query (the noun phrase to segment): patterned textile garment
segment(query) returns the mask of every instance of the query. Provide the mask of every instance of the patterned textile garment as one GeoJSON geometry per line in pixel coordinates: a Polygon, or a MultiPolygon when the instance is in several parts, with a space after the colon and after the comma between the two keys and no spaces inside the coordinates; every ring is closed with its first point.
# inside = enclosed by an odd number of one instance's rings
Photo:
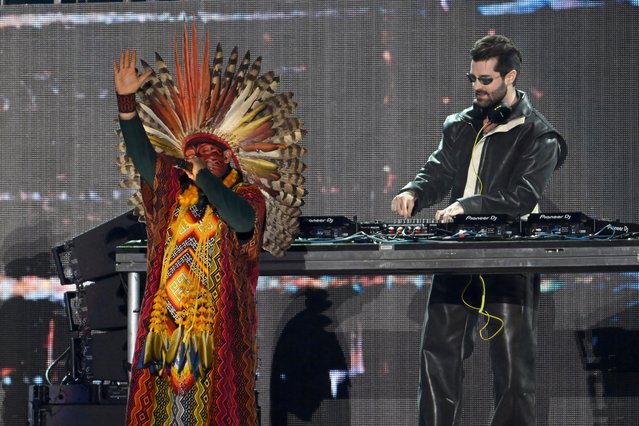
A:
{"type": "Polygon", "coordinates": [[[254,300],[265,210],[265,204],[261,192],[253,186],[242,182],[239,174],[233,169],[224,179],[224,185],[247,200],[255,210],[256,218],[252,235],[236,234],[217,216],[212,206],[201,202],[201,194],[193,184],[183,191],[180,187],[176,170],[164,156],[158,155],[153,190],[145,183],[143,190],[148,228],[148,273],[132,370],[127,416],[127,425],[253,425],[257,423],[255,395],[256,351],[256,316],[254,300]]]}

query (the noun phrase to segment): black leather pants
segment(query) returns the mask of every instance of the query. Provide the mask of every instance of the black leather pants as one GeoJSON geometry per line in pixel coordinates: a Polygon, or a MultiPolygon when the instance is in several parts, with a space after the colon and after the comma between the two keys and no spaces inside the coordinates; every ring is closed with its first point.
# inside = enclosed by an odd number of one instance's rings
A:
{"type": "MultiPolygon", "coordinates": [[[[464,374],[462,361],[471,355],[478,330],[475,326],[480,315],[461,304],[434,302],[429,300],[422,337],[421,352],[419,399],[419,426],[460,425],[464,374]]],[[[491,366],[493,371],[494,413],[491,425],[531,426],[535,424],[535,363],[536,341],[536,316],[537,296],[534,285],[530,285],[525,298],[520,304],[488,302],[485,310],[504,321],[504,329],[489,341],[491,366]]],[[[483,334],[491,335],[494,329],[483,334]]],[[[493,319],[492,324],[498,325],[493,319]]]]}

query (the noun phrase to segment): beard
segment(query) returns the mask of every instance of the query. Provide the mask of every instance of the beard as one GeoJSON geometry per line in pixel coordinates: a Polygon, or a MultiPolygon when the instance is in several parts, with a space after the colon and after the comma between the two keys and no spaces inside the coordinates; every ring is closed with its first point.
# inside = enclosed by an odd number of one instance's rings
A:
{"type": "Polygon", "coordinates": [[[501,78],[502,81],[500,85],[494,90],[490,92],[483,90],[475,90],[475,98],[478,105],[484,109],[488,109],[495,106],[503,101],[507,93],[507,89],[505,84],[501,78]]]}

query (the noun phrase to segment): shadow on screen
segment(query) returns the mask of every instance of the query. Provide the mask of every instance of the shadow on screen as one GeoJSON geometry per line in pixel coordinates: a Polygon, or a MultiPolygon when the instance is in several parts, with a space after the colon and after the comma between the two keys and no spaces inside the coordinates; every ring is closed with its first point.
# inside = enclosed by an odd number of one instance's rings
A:
{"type": "MultiPolygon", "coordinates": [[[[65,323],[60,304],[46,300],[27,300],[22,297],[14,297],[0,303],[0,323],[7,328],[0,336],[0,346],[3,350],[3,354],[0,360],[0,369],[2,373],[2,385],[4,392],[4,397],[0,411],[0,425],[25,424],[24,419],[28,402],[28,390],[29,384],[34,384],[34,378],[38,377],[42,378],[46,369],[50,364],[51,354],[59,354],[62,350],[61,345],[68,343],[68,335],[65,328],[65,323]]],[[[59,371],[53,371],[52,380],[60,380],[59,371]]]]}
{"type": "Polygon", "coordinates": [[[639,330],[628,330],[617,327],[604,327],[578,331],[576,335],[581,354],[584,367],[587,371],[599,371],[601,375],[599,391],[593,386],[590,391],[591,396],[619,397],[634,396],[639,396],[639,330]]]}
{"type": "Polygon", "coordinates": [[[19,278],[25,276],[34,276],[44,278],[49,278],[55,275],[55,268],[49,250],[51,245],[53,231],[51,222],[44,221],[34,225],[17,228],[8,234],[4,240],[0,249],[1,262],[5,264],[5,275],[14,278],[19,278]]]}
{"type": "Polygon", "coordinates": [[[322,289],[308,289],[299,294],[305,297],[305,308],[291,319],[285,326],[278,340],[274,353],[270,380],[271,426],[288,425],[289,413],[304,421],[309,422],[325,400],[334,401],[339,400],[341,404],[331,405],[332,417],[337,418],[343,424],[348,424],[350,418],[349,395],[348,391],[349,383],[347,362],[336,335],[326,329],[333,321],[323,313],[333,304],[328,298],[328,292],[322,289]]]}
{"type": "Polygon", "coordinates": [[[639,307],[635,306],[602,322],[597,326],[590,329],[576,331],[575,335],[582,360],[583,367],[588,373],[588,393],[592,402],[593,418],[606,419],[611,424],[635,424],[637,411],[636,402],[639,392],[639,330],[607,325],[618,321],[618,324],[630,324],[639,316],[639,307]]]}

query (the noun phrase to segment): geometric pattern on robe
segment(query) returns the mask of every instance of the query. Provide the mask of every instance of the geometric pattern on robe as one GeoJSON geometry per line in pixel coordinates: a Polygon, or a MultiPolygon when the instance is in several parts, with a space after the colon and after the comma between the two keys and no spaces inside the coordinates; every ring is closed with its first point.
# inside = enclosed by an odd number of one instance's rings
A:
{"type": "Polygon", "coordinates": [[[158,154],[153,189],[142,179],[142,193],[145,204],[147,229],[147,279],[141,309],[130,382],[127,416],[127,425],[257,425],[255,393],[255,379],[257,359],[255,290],[259,273],[258,269],[265,214],[265,202],[262,194],[255,186],[241,183],[230,188],[247,200],[255,210],[255,224],[250,240],[239,242],[236,235],[223,221],[219,220],[215,237],[211,242],[212,249],[204,252],[215,255],[206,260],[210,266],[209,275],[216,276],[209,291],[215,293],[213,337],[214,350],[211,370],[197,378],[187,391],[176,391],[165,368],[159,376],[140,364],[140,357],[148,331],[154,296],[161,287],[162,265],[168,232],[176,226],[170,222],[175,219],[180,187],[178,170],[162,154],[158,154]]]}

